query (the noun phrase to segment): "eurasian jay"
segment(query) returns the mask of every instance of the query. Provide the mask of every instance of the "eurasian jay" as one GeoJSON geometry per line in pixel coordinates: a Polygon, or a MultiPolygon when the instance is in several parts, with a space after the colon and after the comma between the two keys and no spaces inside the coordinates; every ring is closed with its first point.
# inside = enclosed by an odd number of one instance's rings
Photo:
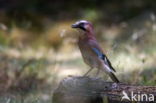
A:
{"type": "Polygon", "coordinates": [[[102,70],[108,74],[114,82],[118,83],[119,81],[115,75],[114,74],[115,70],[112,66],[110,62],[106,56],[103,52],[97,41],[95,37],[95,35],[93,27],[91,23],[85,20],[79,20],[81,21],[77,21],[74,25],[73,23],[72,28],[77,28],[81,30],[82,31],[83,31],[79,36],[78,45],[82,55],[84,62],[90,66],[90,68],[88,72],[84,74],[86,75],[83,76],[86,76],[93,68],[97,68],[98,69],[97,74],[98,75],[100,70],[102,70]]]}

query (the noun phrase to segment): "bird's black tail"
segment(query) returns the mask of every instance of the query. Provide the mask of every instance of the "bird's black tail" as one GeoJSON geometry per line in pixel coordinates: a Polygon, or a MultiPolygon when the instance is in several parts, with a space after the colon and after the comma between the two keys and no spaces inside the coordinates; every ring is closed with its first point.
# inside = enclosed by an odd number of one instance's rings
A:
{"type": "Polygon", "coordinates": [[[109,72],[109,75],[114,82],[119,83],[119,81],[115,75],[111,72],[109,72]]]}

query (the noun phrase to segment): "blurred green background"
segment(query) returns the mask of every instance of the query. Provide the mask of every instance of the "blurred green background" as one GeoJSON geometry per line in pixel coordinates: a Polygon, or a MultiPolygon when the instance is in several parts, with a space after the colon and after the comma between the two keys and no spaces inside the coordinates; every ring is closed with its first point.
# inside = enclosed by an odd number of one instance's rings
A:
{"type": "MultiPolygon", "coordinates": [[[[96,36],[101,46],[112,63],[117,72],[116,74],[120,81],[127,83],[134,84],[156,86],[156,8],[156,0],[76,0],[67,0],[69,1],[61,0],[1,0],[0,3],[0,103],[51,103],[52,95],[53,91],[61,80],[69,75],[80,76],[84,74],[89,68],[83,61],[80,53],[76,44],[78,31],[71,29],[71,24],[76,22],[78,20],[88,20],[92,22],[95,28],[96,36]]],[[[99,77],[107,81],[112,81],[102,72],[99,77]]],[[[89,75],[93,77],[96,71],[96,69],[89,75]]]]}

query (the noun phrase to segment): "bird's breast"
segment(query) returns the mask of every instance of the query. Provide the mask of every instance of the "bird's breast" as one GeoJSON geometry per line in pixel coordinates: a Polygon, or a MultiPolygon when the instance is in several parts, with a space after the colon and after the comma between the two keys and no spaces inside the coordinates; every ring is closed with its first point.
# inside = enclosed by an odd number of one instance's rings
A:
{"type": "Polygon", "coordinates": [[[96,57],[95,56],[88,46],[89,45],[87,45],[81,41],[79,41],[78,44],[80,50],[84,61],[85,63],[92,67],[98,67],[98,63],[96,61],[96,57]]]}

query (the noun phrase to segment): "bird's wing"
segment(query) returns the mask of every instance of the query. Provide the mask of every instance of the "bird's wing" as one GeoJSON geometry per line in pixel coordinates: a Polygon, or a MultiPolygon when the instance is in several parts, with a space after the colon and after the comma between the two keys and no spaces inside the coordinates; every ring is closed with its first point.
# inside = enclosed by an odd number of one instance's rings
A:
{"type": "Polygon", "coordinates": [[[112,67],[112,66],[109,60],[106,55],[102,52],[102,49],[98,46],[97,42],[93,41],[90,43],[91,50],[99,57],[97,58],[99,58],[103,60],[105,64],[106,65],[112,70],[115,72],[117,71],[112,67]]]}

